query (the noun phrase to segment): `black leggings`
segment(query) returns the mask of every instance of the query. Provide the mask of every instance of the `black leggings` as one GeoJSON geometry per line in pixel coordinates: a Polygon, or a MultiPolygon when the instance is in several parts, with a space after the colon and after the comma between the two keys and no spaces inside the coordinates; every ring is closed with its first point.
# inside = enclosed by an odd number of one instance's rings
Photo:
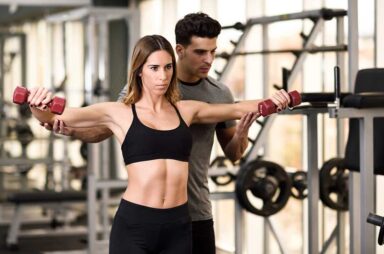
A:
{"type": "Polygon", "coordinates": [[[143,206],[122,199],[113,221],[110,238],[109,250],[109,254],[155,254],[159,253],[164,254],[188,254],[192,253],[191,221],[189,216],[187,203],[170,209],[160,209],[143,206]]]}
{"type": "Polygon", "coordinates": [[[214,226],[213,221],[212,219],[209,220],[195,221],[192,222],[192,240],[193,238],[192,244],[193,254],[215,254],[216,252],[215,241],[214,226]]]}

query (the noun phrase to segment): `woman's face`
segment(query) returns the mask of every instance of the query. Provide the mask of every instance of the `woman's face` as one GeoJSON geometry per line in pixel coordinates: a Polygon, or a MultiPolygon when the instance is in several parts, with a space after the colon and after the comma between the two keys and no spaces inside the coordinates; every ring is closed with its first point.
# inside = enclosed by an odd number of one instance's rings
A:
{"type": "Polygon", "coordinates": [[[159,50],[150,54],[143,66],[141,74],[140,74],[142,81],[144,91],[154,93],[160,95],[164,95],[166,92],[172,79],[173,71],[172,57],[167,51],[163,50],[159,50]]]}

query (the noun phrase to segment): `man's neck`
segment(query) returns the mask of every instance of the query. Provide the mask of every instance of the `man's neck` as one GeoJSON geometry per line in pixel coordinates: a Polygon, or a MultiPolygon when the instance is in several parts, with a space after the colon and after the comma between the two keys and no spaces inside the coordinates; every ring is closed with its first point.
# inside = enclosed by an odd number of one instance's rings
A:
{"type": "Polygon", "coordinates": [[[196,80],[198,81],[193,82],[189,82],[179,79],[178,79],[181,84],[189,86],[195,86],[199,84],[200,84],[201,80],[201,79],[196,80]]]}
{"type": "Polygon", "coordinates": [[[178,62],[177,65],[177,76],[178,80],[182,81],[184,83],[195,83],[202,79],[201,78],[197,76],[193,75],[189,75],[187,71],[184,70],[183,65],[178,62]]]}

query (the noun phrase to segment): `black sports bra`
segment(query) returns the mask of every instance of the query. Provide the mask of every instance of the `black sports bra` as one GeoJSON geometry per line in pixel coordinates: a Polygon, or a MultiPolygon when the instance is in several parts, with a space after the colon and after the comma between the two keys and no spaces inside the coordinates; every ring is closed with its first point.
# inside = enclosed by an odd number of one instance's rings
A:
{"type": "Polygon", "coordinates": [[[121,146],[124,161],[126,165],[136,162],[157,159],[173,159],[181,161],[188,161],[192,145],[192,136],[189,128],[184,121],[176,107],[172,105],[175,109],[179,118],[180,122],[179,126],[177,128],[170,130],[158,130],[148,127],[142,123],[140,121],[136,113],[135,104],[132,104],[133,120],[129,129],[121,146]]]}

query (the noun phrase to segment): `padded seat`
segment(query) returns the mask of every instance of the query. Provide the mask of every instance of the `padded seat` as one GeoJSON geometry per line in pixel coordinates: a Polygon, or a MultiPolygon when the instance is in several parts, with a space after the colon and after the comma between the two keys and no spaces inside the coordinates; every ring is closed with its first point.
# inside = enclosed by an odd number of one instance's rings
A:
{"type": "Polygon", "coordinates": [[[384,93],[378,92],[374,92],[370,93],[362,93],[350,95],[346,96],[342,101],[342,105],[343,107],[352,108],[379,108],[384,107],[384,93]]]}
{"type": "MultiPolygon", "coordinates": [[[[384,111],[384,68],[376,68],[374,69],[365,69],[361,70],[357,73],[355,85],[355,94],[349,95],[344,98],[341,103],[343,107],[358,108],[383,108],[384,111]]],[[[359,119],[349,119],[349,131],[347,144],[345,154],[345,167],[353,171],[360,171],[360,157],[359,124],[359,119]]],[[[374,121],[374,174],[384,175],[384,118],[376,118],[374,121]]]]}
{"type": "MultiPolygon", "coordinates": [[[[320,92],[316,93],[317,92],[310,92],[308,93],[301,93],[302,98],[302,102],[316,103],[323,102],[334,102],[335,100],[335,93],[329,93],[323,92],[325,93],[320,92]]],[[[341,99],[345,98],[347,96],[351,95],[351,93],[341,93],[340,95],[341,99]]]]}

